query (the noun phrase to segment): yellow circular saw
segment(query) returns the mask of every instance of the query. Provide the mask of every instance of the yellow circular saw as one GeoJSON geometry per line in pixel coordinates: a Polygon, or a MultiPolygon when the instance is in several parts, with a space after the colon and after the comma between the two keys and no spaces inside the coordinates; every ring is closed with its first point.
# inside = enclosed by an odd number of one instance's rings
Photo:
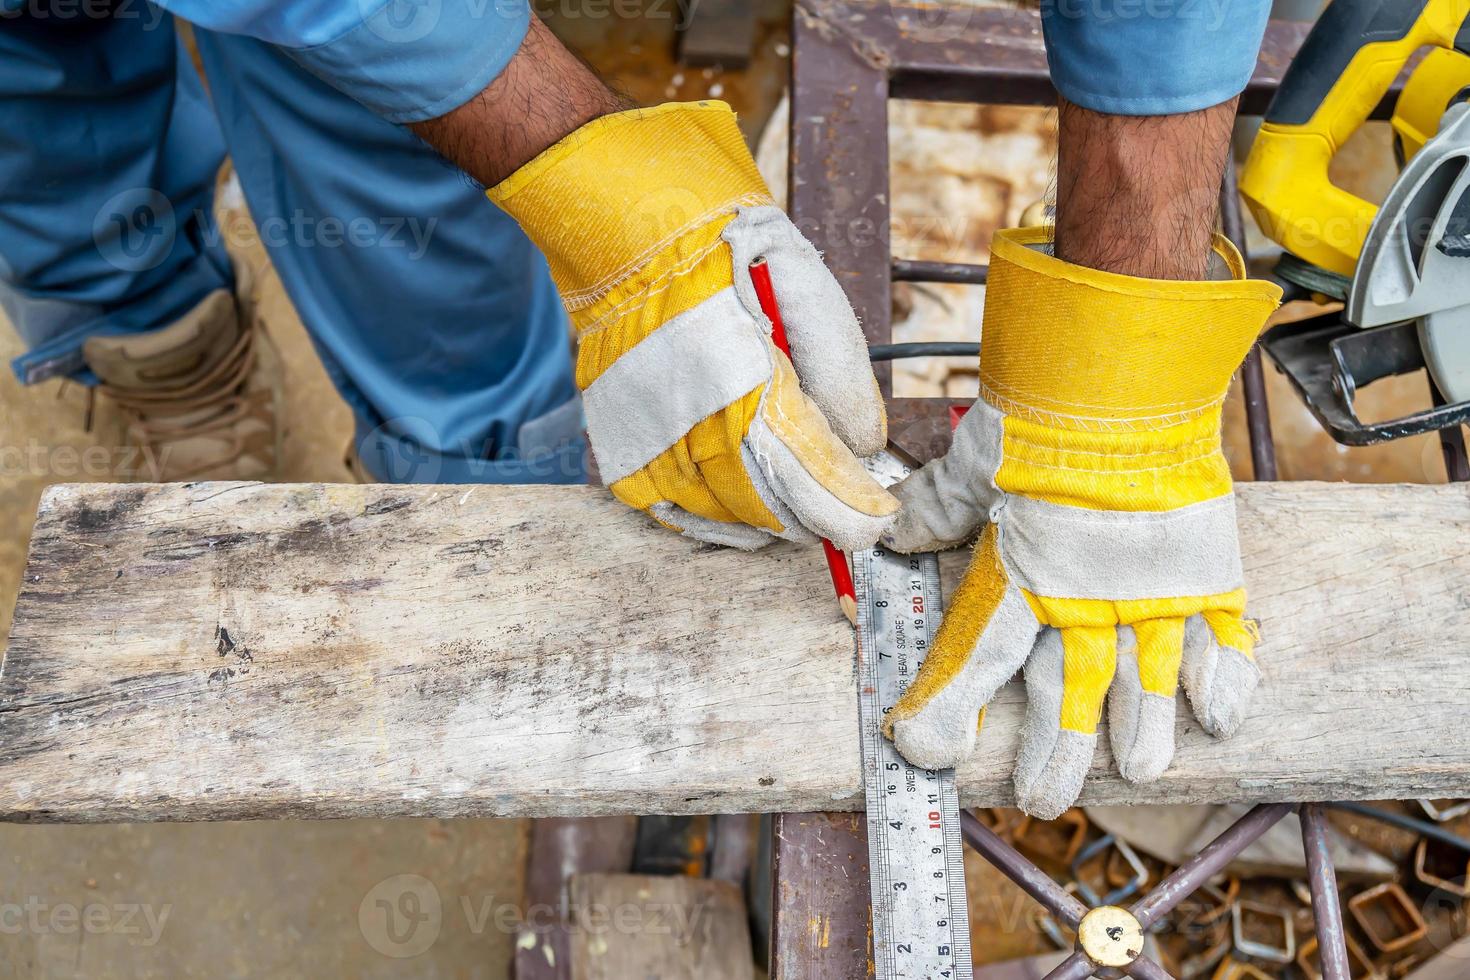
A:
{"type": "Polygon", "coordinates": [[[1275,273],[1290,295],[1345,302],[1342,312],[1275,327],[1262,339],[1263,347],[1294,384],[1324,427],[1342,443],[1361,445],[1454,426],[1470,419],[1470,0],[1333,0],[1307,37],[1282,80],[1241,173],[1240,191],[1262,230],[1285,249],[1275,273]],[[1373,114],[1405,67],[1419,58],[1394,105],[1392,124],[1401,173],[1380,206],[1333,185],[1328,170],[1336,151],[1373,114]],[[1355,391],[1376,379],[1428,368],[1436,389],[1433,407],[1403,418],[1375,423],[1361,422],[1352,407],[1355,391]]]}

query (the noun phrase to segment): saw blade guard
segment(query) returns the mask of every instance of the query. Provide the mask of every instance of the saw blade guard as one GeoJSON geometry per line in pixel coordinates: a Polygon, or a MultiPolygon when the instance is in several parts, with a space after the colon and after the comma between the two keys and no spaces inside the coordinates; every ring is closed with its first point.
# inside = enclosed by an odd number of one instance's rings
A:
{"type": "Polygon", "coordinates": [[[1445,398],[1452,402],[1470,400],[1470,103],[1461,102],[1448,109],[1438,132],[1408,161],[1370,228],[1348,293],[1345,320],[1363,329],[1414,320],[1418,326],[1426,365],[1445,398]]]}

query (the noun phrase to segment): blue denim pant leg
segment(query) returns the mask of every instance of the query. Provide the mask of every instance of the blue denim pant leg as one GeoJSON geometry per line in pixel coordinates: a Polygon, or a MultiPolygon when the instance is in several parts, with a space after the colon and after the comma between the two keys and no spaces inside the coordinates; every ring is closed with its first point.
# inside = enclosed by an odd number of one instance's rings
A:
{"type": "Polygon", "coordinates": [[[224,144],[199,79],[177,39],[172,18],[153,7],[133,3],[130,16],[84,17],[73,4],[70,16],[18,13],[0,19],[0,304],[29,350],[12,364],[20,380],[31,384],[53,376],[85,374],[80,346],[88,336],[146,331],[179,317],[209,292],[230,284],[229,262],[207,217],[216,174],[224,155],[224,144]]]}
{"type": "Polygon", "coordinates": [[[1059,92],[1071,102],[1098,112],[1122,115],[1159,115],[1196,111],[1224,102],[1242,91],[1253,72],[1270,8],[1270,0],[1041,0],[1042,22],[1052,79],[1059,92]]]}
{"type": "Polygon", "coordinates": [[[171,20],[153,7],[133,4],[130,18],[64,20],[7,18],[0,34],[0,302],[30,349],[15,364],[26,382],[66,373],[86,380],[79,347],[88,335],[153,329],[173,321],[210,291],[230,284],[228,257],[210,214],[215,173],[228,147],[265,245],[336,386],[355,413],[362,461],[379,479],[397,482],[579,482],[585,479],[581,410],[572,378],[566,319],[541,256],[513,223],[419,140],[327,86],[266,43],[201,31],[196,34],[211,86],[208,98],[179,44],[171,20]]]}
{"type": "Polygon", "coordinates": [[[201,31],[197,36],[217,115],[258,231],[332,378],[357,415],[360,457],[377,478],[394,482],[584,482],[583,420],[572,373],[568,323],[543,258],[511,218],[488,203],[482,191],[408,131],[381,118],[307,72],[272,45],[242,37],[201,31]]]}

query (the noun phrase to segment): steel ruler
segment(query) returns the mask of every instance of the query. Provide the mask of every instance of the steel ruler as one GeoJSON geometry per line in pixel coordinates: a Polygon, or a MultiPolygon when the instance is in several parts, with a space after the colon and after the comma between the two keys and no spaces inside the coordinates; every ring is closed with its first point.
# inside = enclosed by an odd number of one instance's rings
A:
{"type": "MultiPolygon", "coordinates": [[[[873,953],[877,980],[968,980],[972,975],[969,925],[957,791],[953,770],[925,770],[909,764],[880,732],[881,721],[915,677],[934,637],[942,604],[937,557],[932,553],[903,555],[878,547],[852,554],[859,641],[860,714],[873,923],[873,953]]],[[[891,448],[867,461],[868,470],[885,486],[898,481],[911,469],[891,448]]]]}

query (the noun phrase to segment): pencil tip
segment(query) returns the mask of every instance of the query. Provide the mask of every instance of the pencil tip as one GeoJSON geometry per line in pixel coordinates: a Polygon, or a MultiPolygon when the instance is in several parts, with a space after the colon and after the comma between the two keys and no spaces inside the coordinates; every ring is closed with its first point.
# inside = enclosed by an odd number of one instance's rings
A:
{"type": "Polygon", "coordinates": [[[857,626],[857,610],[855,598],[851,596],[844,595],[839,597],[839,602],[842,612],[851,624],[857,626]]]}

